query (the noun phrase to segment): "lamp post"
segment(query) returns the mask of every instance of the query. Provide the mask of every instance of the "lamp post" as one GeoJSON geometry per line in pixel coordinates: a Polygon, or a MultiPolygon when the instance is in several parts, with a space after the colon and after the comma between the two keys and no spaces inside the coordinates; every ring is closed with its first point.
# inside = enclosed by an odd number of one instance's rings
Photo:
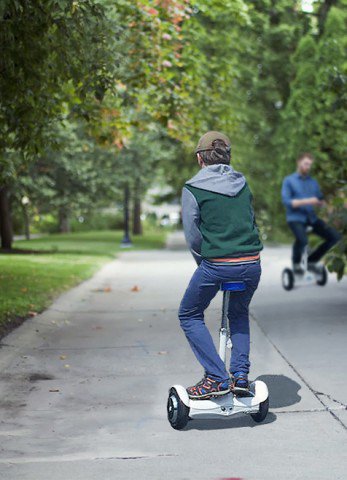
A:
{"type": "Polygon", "coordinates": [[[28,209],[30,201],[28,197],[27,196],[23,196],[21,200],[21,202],[23,210],[25,227],[25,236],[27,240],[30,240],[30,225],[29,214],[28,209]]]}
{"type": "Polygon", "coordinates": [[[126,183],[124,189],[124,235],[120,245],[121,248],[128,248],[132,246],[132,244],[129,233],[129,187],[128,183],[126,183]]]}

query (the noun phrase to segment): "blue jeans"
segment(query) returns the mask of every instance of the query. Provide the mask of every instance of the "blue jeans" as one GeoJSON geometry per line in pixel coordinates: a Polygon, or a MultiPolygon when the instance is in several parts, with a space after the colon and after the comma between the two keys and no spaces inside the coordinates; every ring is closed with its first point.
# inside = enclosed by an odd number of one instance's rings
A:
{"type": "Polygon", "coordinates": [[[230,364],[230,373],[240,372],[248,373],[250,365],[249,357],[250,343],[249,312],[249,305],[260,279],[261,273],[261,267],[260,263],[240,265],[215,265],[204,258],[193,275],[181,302],[178,315],[180,320],[180,324],[197,359],[203,367],[206,375],[219,381],[223,381],[229,378],[224,362],[220,359],[209,331],[204,323],[204,312],[217,293],[222,282],[241,280],[246,284],[246,290],[242,292],[230,292],[230,301],[228,311],[229,326],[233,345],[230,364]]]}
{"type": "Polygon", "coordinates": [[[308,243],[306,228],[308,225],[312,226],[312,232],[324,239],[324,242],[319,245],[308,257],[308,262],[314,263],[320,261],[323,256],[341,239],[341,234],[336,231],[333,227],[329,226],[321,219],[317,219],[314,223],[310,224],[311,223],[291,222],[287,222],[292,231],[296,239],[293,246],[292,255],[292,259],[293,263],[300,263],[303,252],[308,243]]]}

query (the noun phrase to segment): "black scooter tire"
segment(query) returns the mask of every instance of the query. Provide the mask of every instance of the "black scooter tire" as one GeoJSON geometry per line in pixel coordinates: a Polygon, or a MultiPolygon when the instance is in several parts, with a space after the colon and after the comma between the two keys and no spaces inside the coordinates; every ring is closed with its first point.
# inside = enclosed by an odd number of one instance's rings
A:
{"type": "Polygon", "coordinates": [[[172,387],[169,392],[169,395],[167,405],[167,412],[168,420],[172,428],[176,430],[180,430],[184,428],[187,424],[189,419],[189,413],[190,409],[183,403],[178,394],[175,388],[172,387]]]}
{"type": "Polygon", "coordinates": [[[266,400],[265,400],[259,404],[259,410],[257,413],[251,414],[252,419],[257,423],[260,423],[265,420],[266,417],[268,413],[269,407],[269,397],[267,397],[266,400]]]}
{"type": "Polygon", "coordinates": [[[316,279],[316,284],[320,286],[325,286],[327,283],[328,279],[328,275],[326,267],[324,266],[322,270],[321,276],[322,277],[317,280],[316,279]]]}
{"type": "Polygon", "coordinates": [[[289,291],[293,289],[295,280],[294,278],[294,274],[292,270],[288,268],[285,268],[282,273],[282,285],[285,290],[289,291]]]}

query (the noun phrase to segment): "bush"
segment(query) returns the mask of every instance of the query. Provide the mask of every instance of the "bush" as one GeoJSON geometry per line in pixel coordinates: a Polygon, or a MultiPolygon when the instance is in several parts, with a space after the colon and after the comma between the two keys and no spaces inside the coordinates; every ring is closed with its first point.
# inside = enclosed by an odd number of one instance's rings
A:
{"type": "Polygon", "coordinates": [[[123,214],[118,212],[114,214],[112,213],[104,213],[95,211],[84,215],[80,215],[79,217],[71,219],[71,231],[76,232],[81,232],[95,230],[118,230],[123,228],[123,214]]]}

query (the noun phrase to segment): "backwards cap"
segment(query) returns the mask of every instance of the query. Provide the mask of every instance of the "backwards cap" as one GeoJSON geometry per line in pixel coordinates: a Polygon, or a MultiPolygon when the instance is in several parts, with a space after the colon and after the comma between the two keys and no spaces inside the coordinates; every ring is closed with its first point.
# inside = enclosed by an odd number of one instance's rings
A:
{"type": "Polygon", "coordinates": [[[195,150],[195,154],[196,153],[203,151],[213,150],[214,149],[213,142],[216,140],[222,140],[230,149],[231,145],[230,139],[227,136],[220,132],[216,131],[210,131],[206,133],[199,139],[199,141],[195,150]]]}

